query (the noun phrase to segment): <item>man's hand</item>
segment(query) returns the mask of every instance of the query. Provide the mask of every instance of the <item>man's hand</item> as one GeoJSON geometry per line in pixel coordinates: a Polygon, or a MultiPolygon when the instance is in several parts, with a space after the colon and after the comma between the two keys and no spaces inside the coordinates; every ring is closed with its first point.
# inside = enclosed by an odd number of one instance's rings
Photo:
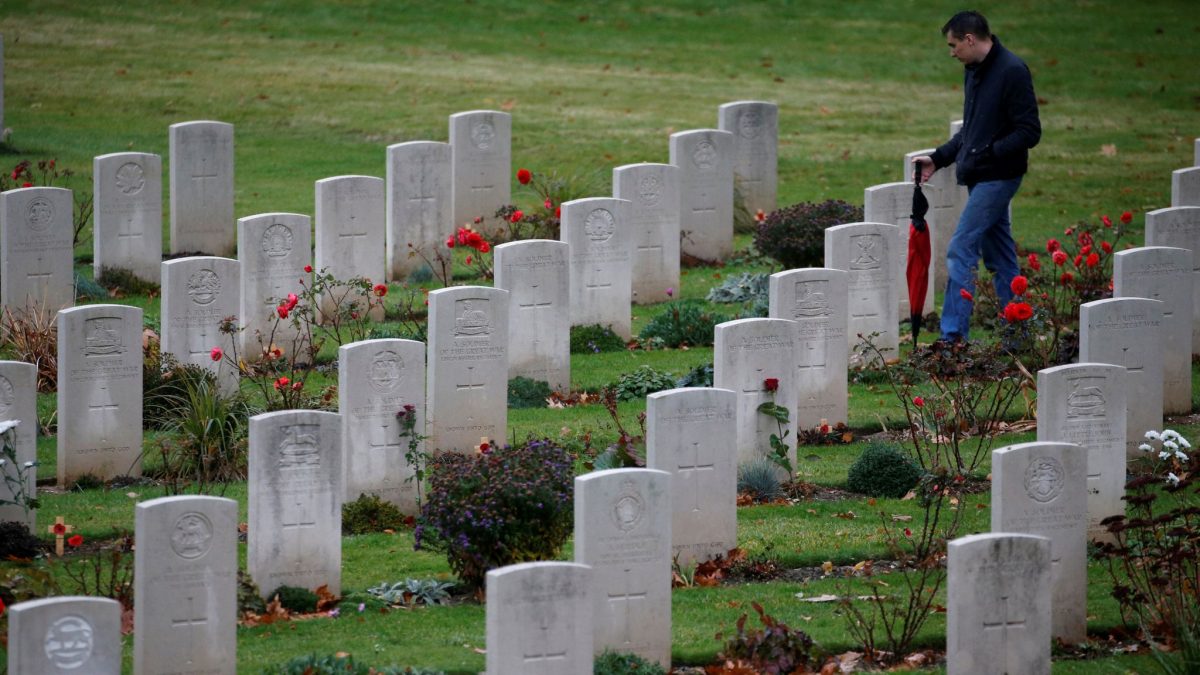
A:
{"type": "Polygon", "coordinates": [[[919,176],[918,183],[923,184],[927,182],[936,170],[932,158],[927,155],[923,155],[913,158],[914,170],[914,175],[919,170],[919,176]]]}

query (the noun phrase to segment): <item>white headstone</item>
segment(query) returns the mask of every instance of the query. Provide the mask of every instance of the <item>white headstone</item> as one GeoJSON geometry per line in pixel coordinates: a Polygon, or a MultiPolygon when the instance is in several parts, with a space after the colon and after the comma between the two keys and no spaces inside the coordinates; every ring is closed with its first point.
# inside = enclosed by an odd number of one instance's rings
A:
{"type": "Polygon", "coordinates": [[[1188,168],[1179,169],[1172,172],[1172,194],[1171,207],[1186,206],[1200,206],[1200,165],[1188,168]]]}
{"type": "MultiPolygon", "coordinates": [[[[362,277],[376,284],[386,281],[385,260],[385,186],[383,179],[369,176],[340,176],[317,180],[315,186],[315,270],[327,272],[340,282],[362,277]]],[[[370,298],[341,287],[335,294],[324,297],[321,304],[323,315],[335,316],[340,306],[345,312],[355,303],[366,313],[370,298]]],[[[371,312],[372,319],[383,320],[383,307],[377,305],[371,312]]]]}
{"type": "Polygon", "coordinates": [[[98,278],[105,268],[118,268],[129,270],[145,281],[159,283],[160,265],[162,254],[162,156],[146,153],[125,152],[94,157],[93,190],[94,199],[93,230],[94,277],[98,278]]]}
{"type": "Polygon", "coordinates": [[[1041,536],[1007,533],[991,533],[961,537],[948,543],[947,611],[946,617],[947,669],[948,675],[1049,675],[1051,666],[1051,541],[1041,536]]]}
{"type": "MultiPolygon", "coordinates": [[[[929,294],[932,295],[935,290],[944,290],[948,278],[947,259],[949,241],[955,230],[968,196],[966,187],[956,183],[954,164],[936,171],[922,187],[923,192],[930,204],[926,219],[931,229],[932,270],[930,278],[929,294]]],[[[922,155],[929,155],[934,152],[934,147],[906,153],[901,178],[911,184],[913,177],[913,158],[922,155]]]]}
{"type": "Polygon", "coordinates": [[[417,485],[410,478],[415,472],[406,459],[412,441],[417,441],[417,451],[423,451],[423,445],[418,438],[401,436],[403,420],[398,418],[398,412],[416,416],[413,431],[419,437],[425,434],[425,343],[402,339],[376,339],[350,343],[339,348],[338,373],[339,412],[346,421],[342,428],[342,445],[344,453],[345,501],[353,501],[363,494],[375,495],[394,504],[407,514],[415,514],[417,510],[417,485]],[[405,410],[408,405],[414,406],[412,411],[405,410]]]}
{"type": "Polygon", "coordinates": [[[180,673],[185,674],[236,674],[237,668],[238,565],[238,504],[235,500],[208,496],[172,496],[140,502],[135,507],[135,553],[134,674],[180,673]]]}
{"type": "Polygon", "coordinates": [[[718,108],[718,128],[733,133],[734,165],[735,181],[743,196],[745,206],[753,216],[760,209],[768,214],[776,209],[778,137],[778,104],[761,101],[736,101],[723,104],[718,108]]]}
{"type": "Polygon", "coordinates": [[[1141,247],[1114,253],[1114,298],[1139,297],[1163,301],[1163,413],[1168,414],[1186,414],[1190,412],[1192,399],[1191,350],[1194,302],[1192,280],[1192,252],[1187,249],[1167,247],[1141,247]]]}
{"type": "MultiPolygon", "coordinates": [[[[900,319],[908,319],[912,313],[908,296],[907,275],[908,243],[912,211],[912,204],[914,185],[910,182],[894,182],[867,187],[864,192],[864,221],[893,224],[897,227],[899,259],[895,284],[900,290],[898,294],[900,319]]],[[[922,315],[934,311],[934,292],[937,288],[933,281],[933,270],[927,270],[930,281],[921,311],[922,315]]],[[[937,245],[933,241],[936,236],[934,229],[930,228],[931,248],[936,249],[937,245]]]]}
{"type": "Polygon", "coordinates": [[[247,570],[265,598],[269,599],[276,589],[284,585],[314,590],[324,584],[333,595],[340,595],[342,481],[341,416],[330,412],[303,410],[287,410],[256,415],[249,419],[249,472],[247,570]]]}
{"type": "Polygon", "coordinates": [[[951,138],[961,130],[963,126],[963,120],[959,119],[950,121],[949,126],[949,137],[951,138]]]}
{"type": "Polygon", "coordinates": [[[678,167],[668,164],[639,163],[618,167],[613,170],[613,196],[630,202],[629,217],[630,228],[634,231],[632,274],[632,300],[640,305],[668,301],[680,287],[680,199],[678,167]]]}
{"type": "Polygon", "coordinates": [[[452,114],[449,118],[449,142],[452,148],[451,173],[453,208],[453,226],[460,227],[471,222],[478,217],[490,219],[500,207],[509,203],[511,198],[511,115],[503,112],[480,110],[452,114]]]}
{"type": "Polygon", "coordinates": [[[606,650],[634,653],[665,668],[671,664],[671,538],[670,473],[648,469],[614,469],[589,473],[575,478],[574,562],[592,566],[594,651],[598,654],[606,650]]]}
{"type": "Polygon", "coordinates": [[[62,675],[120,675],[122,662],[121,633],[121,605],[117,601],[106,598],[78,596],[58,596],[18,603],[8,607],[7,671],[11,674],[62,675]]]}
{"type": "Polygon", "coordinates": [[[61,310],[57,318],[58,341],[57,348],[58,379],[57,400],[58,422],[57,447],[57,476],[60,487],[88,473],[102,480],[123,475],[141,476],[142,434],[143,353],[142,349],[143,313],[140,308],[123,305],[96,304],[61,310]]]}
{"type": "Polygon", "coordinates": [[[1143,442],[1146,430],[1163,428],[1163,366],[1162,301],[1142,298],[1113,298],[1080,304],[1080,362],[1108,363],[1125,367],[1127,371],[1122,379],[1128,404],[1126,422],[1126,456],[1139,456],[1137,446],[1143,442]]]}
{"type": "Polygon", "coordinates": [[[1193,252],[1192,259],[1193,312],[1192,343],[1192,354],[1200,355],[1200,310],[1200,206],[1185,206],[1159,209],[1145,213],[1145,245],[1150,246],[1169,246],[1187,249],[1193,252]]]}
{"type": "Polygon", "coordinates": [[[591,198],[568,201],[561,205],[561,239],[570,245],[570,319],[572,325],[599,324],[610,327],[616,334],[627,340],[631,338],[632,259],[635,235],[630,222],[630,201],[610,198],[591,198]]]}
{"type": "Polygon", "coordinates": [[[1037,371],[1037,441],[1075,443],[1087,450],[1088,537],[1097,540],[1111,540],[1105,528],[1099,522],[1110,516],[1124,514],[1125,508],[1123,500],[1126,472],[1126,425],[1127,407],[1126,392],[1123,382],[1125,370],[1122,366],[1094,363],[1078,363],[1058,366],[1037,371]]]}
{"type": "Polygon", "coordinates": [[[863,339],[875,332],[874,344],[884,352],[885,359],[899,356],[898,321],[899,295],[904,292],[897,284],[900,257],[898,227],[890,224],[864,222],[834,226],[825,230],[825,267],[849,271],[849,312],[847,338],[851,363],[856,362],[855,349],[863,339]]]}
{"type": "Polygon", "coordinates": [[[289,213],[266,213],[238,219],[238,258],[241,263],[241,290],[238,317],[244,329],[241,335],[243,355],[249,359],[260,357],[263,349],[274,343],[290,355],[298,345],[299,333],[293,326],[290,318],[275,325],[276,307],[291,293],[300,294],[300,278],[306,278],[304,267],[312,264],[311,221],[308,215],[289,213]]]}
{"type": "MultiPolygon", "coordinates": [[[[758,411],[760,404],[770,401],[787,408],[794,415],[795,344],[797,329],[794,323],[785,319],[751,318],[721,323],[714,328],[714,387],[732,390],[737,393],[737,463],[741,464],[770,453],[769,435],[780,433],[776,420],[758,411]],[[764,388],[767,379],[778,379],[778,389],[772,394],[764,388]]],[[[789,456],[794,466],[795,458],[794,433],[789,456]]],[[[784,429],[792,429],[795,425],[785,425],[784,429]]]]}
{"type": "Polygon", "coordinates": [[[507,390],[509,315],[509,292],[501,289],[476,286],[462,286],[435,290],[429,293],[427,377],[427,447],[431,450],[471,452],[484,437],[493,442],[505,440],[507,433],[507,390]]]}
{"type": "Polygon", "coordinates": [[[46,316],[51,316],[60,309],[74,305],[73,242],[73,204],[71,191],[63,188],[35,187],[0,192],[0,306],[16,312],[37,311],[46,316]]]}
{"type": "Polygon", "coordinates": [[[737,545],[737,484],[736,427],[737,393],[727,389],[705,388],[678,388],[651,394],[646,397],[646,467],[671,473],[671,511],[672,555],[683,567],[724,555],[737,545]]]}
{"type": "Polygon", "coordinates": [[[848,344],[846,336],[848,321],[848,272],[827,268],[791,269],[771,275],[769,282],[769,317],[793,321],[796,330],[795,357],[796,368],[793,375],[793,427],[800,429],[818,428],[823,422],[832,426],[848,422],[848,344]]]}
{"type": "Polygon", "coordinates": [[[532,562],[503,567],[489,571],[486,576],[487,601],[486,606],[486,674],[491,675],[592,675],[594,660],[592,569],[586,565],[562,562],[532,562]]]}
{"type": "Polygon", "coordinates": [[[730,256],[733,250],[733,201],[734,185],[733,162],[733,134],[726,131],[703,129],[673,133],[670,137],[670,163],[679,167],[681,204],[680,219],[682,252],[705,261],[720,261],[730,256]]]}
{"type": "MultiPolygon", "coordinates": [[[[36,412],[36,395],[37,367],[33,364],[15,361],[0,361],[0,422],[19,421],[18,426],[12,431],[16,462],[0,466],[0,501],[12,500],[16,497],[18,478],[25,463],[37,460],[36,442],[38,423],[36,412]]],[[[36,510],[31,508],[27,518],[23,506],[14,504],[0,504],[0,522],[9,521],[24,522],[31,532],[35,532],[36,510]]],[[[23,469],[25,474],[24,497],[31,498],[36,497],[36,468],[23,469]]]]}
{"type": "Polygon", "coordinates": [[[197,252],[223,256],[235,253],[234,206],[234,127],[230,124],[212,121],[194,121],[169,125],[170,249],[172,253],[197,252]]]}
{"type": "Polygon", "coordinates": [[[992,452],[991,530],[997,533],[1021,533],[1043,536],[1051,541],[1051,582],[1052,636],[1070,644],[1086,641],[1087,597],[1087,488],[1088,454],[1084,448],[1071,443],[1034,442],[1000,448],[992,452]]]}
{"type": "Polygon", "coordinates": [[[173,355],[180,364],[191,364],[208,370],[216,376],[224,393],[231,394],[237,390],[239,379],[238,369],[224,359],[214,360],[211,353],[215,346],[232,355],[234,336],[221,333],[219,329],[223,319],[238,315],[240,310],[241,268],[239,261],[227,258],[197,256],[161,262],[162,293],[161,298],[161,353],[173,355]]]}
{"type": "Polygon", "coordinates": [[[414,141],[392,145],[387,147],[386,241],[386,267],[390,279],[401,280],[425,264],[420,257],[409,254],[416,249],[421,249],[432,259],[432,249],[441,246],[446,237],[456,232],[453,211],[451,173],[451,146],[447,143],[428,141],[414,141]]]}
{"type": "Polygon", "coordinates": [[[510,291],[508,375],[509,379],[520,376],[546,382],[555,391],[566,392],[570,387],[570,310],[569,245],[563,242],[548,240],[526,240],[501,244],[494,249],[494,287],[510,291]]]}

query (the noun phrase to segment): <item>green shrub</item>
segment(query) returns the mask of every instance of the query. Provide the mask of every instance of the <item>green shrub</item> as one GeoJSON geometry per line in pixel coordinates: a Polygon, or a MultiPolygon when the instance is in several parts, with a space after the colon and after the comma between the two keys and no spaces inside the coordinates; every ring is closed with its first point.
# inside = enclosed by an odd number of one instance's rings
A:
{"type": "Polygon", "coordinates": [[[266,612],[266,606],[261,596],[260,590],[248,573],[239,569],[237,579],[238,587],[238,615],[248,611],[260,614],[266,612]]]}
{"type": "Polygon", "coordinates": [[[861,208],[840,200],[828,200],[820,203],[803,202],[772,212],[759,224],[754,241],[756,248],[764,254],[778,261],[787,269],[822,266],[824,262],[824,231],[831,226],[862,221],[864,212],[861,208]]]}
{"type": "Polygon", "coordinates": [[[117,295],[133,296],[137,295],[146,296],[160,293],[159,284],[142,279],[129,269],[114,267],[109,267],[101,270],[100,276],[96,279],[96,283],[105,288],[117,291],[117,295]]]}
{"type": "Polygon", "coordinates": [[[697,366],[680,377],[676,381],[675,386],[680,388],[685,387],[713,387],[714,372],[712,363],[697,366]]]}
{"type": "Polygon", "coordinates": [[[610,388],[614,389],[619,400],[640,400],[649,394],[675,387],[675,376],[656,370],[646,363],[630,373],[622,374],[616,383],[612,384],[610,388]]]}
{"type": "Polygon", "coordinates": [[[311,613],[316,611],[319,598],[315,592],[304,588],[284,585],[277,588],[270,594],[269,598],[273,599],[277,596],[281,606],[291,612],[298,613],[311,613]]]}
{"type": "Polygon", "coordinates": [[[847,488],[852,491],[875,497],[901,498],[916,485],[921,475],[919,467],[895,445],[874,442],[868,444],[861,454],[850,467],[847,480],[847,488]]]}
{"type": "Polygon", "coordinates": [[[663,347],[677,348],[684,345],[693,346],[712,346],[714,339],[714,326],[729,319],[725,315],[709,310],[696,300],[670,302],[663,311],[651,319],[639,334],[640,340],[647,341],[655,339],[661,340],[663,347]]]}
{"type": "Polygon", "coordinates": [[[257,412],[241,394],[226,396],[210,373],[191,366],[175,369],[178,374],[165,380],[156,391],[156,398],[165,409],[162,428],[175,432],[171,437],[162,440],[163,464],[161,476],[168,481],[176,482],[193,480],[202,486],[211,482],[226,484],[246,478],[248,457],[248,418],[257,412]]]}
{"type": "Polygon", "coordinates": [[[450,590],[455,584],[448,582],[443,582],[432,579],[425,580],[417,579],[408,579],[392,584],[382,581],[378,587],[369,588],[365,591],[371,596],[388,605],[411,607],[418,605],[424,605],[428,606],[449,604],[450,598],[450,590]]]}
{"type": "Polygon", "coordinates": [[[45,549],[39,538],[31,533],[23,522],[13,521],[0,521],[0,560],[21,559],[32,559],[39,555],[45,549]]]}
{"type": "Polygon", "coordinates": [[[738,468],[737,489],[739,494],[746,494],[756,501],[761,502],[771,502],[784,496],[784,492],[781,482],[779,469],[777,465],[764,457],[760,457],[741,464],[738,468]]]}
{"type": "Polygon", "coordinates": [[[573,525],[573,459],[564,449],[548,440],[532,440],[518,447],[501,446],[482,454],[439,453],[430,460],[429,490],[414,535],[414,548],[445,551],[451,569],[469,590],[482,588],[486,571],[515,563],[554,559],[569,536],[573,525]]]}
{"type": "Polygon", "coordinates": [[[802,631],[792,629],[765,612],[760,604],[754,600],[752,607],[757,613],[763,628],[746,630],[747,615],[743,614],[736,623],[736,635],[731,636],[718,655],[719,659],[741,660],[748,662],[757,672],[776,673],[808,672],[807,667],[816,656],[812,639],[802,631]]]}
{"type": "Polygon", "coordinates": [[[75,291],[76,301],[79,302],[85,300],[95,300],[105,302],[111,299],[106,288],[95,281],[88,275],[82,275],[77,272],[74,275],[75,291]]]}
{"type": "Polygon", "coordinates": [[[405,526],[405,516],[395,505],[382,499],[377,495],[362,494],[353,501],[343,504],[342,511],[342,535],[356,535],[382,532],[386,530],[397,530],[405,526]]]}
{"type": "Polygon", "coordinates": [[[600,656],[595,658],[593,671],[594,675],[665,675],[666,671],[659,665],[648,661],[639,655],[632,653],[616,652],[606,649],[600,656]]]}
{"type": "Polygon", "coordinates": [[[519,376],[508,380],[508,407],[513,409],[540,408],[546,406],[546,399],[551,395],[552,390],[547,382],[519,376]]]}
{"type": "Polygon", "coordinates": [[[572,326],[570,330],[570,350],[572,354],[579,354],[623,351],[627,349],[625,341],[608,327],[597,324],[591,324],[582,326],[572,326]]]}
{"type": "Polygon", "coordinates": [[[324,655],[312,654],[293,658],[281,665],[272,666],[263,671],[267,675],[444,675],[444,671],[423,668],[373,667],[355,661],[352,656],[324,655]]]}
{"type": "Polygon", "coordinates": [[[711,287],[706,297],[709,302],[722,303],[739,303],[756,300],[761,297],[767,297],[769,292],[769,275],[765,273],[758,273],[744,272],[734,276],[725,277],[720,285],[711,287]]]}

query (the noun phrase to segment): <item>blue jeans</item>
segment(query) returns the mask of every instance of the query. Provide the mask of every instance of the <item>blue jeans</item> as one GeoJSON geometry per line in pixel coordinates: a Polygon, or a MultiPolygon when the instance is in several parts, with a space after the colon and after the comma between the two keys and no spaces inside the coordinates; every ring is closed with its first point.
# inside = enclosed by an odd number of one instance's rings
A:
{"type": "Polygon", "coordinates": [[[975,273],[980,257],[992,275],[999,307],[1003,308],[1012,298],[1011,281],[1019,272],[1015,247],[1008,211],[1010,202],[1021,184],[1021,178],[1012,179],[982,182],[969,188],[969,197],[948,247],[948,277],[941,320],[941,338],[945,340],[967,340],[969,333],[969,325],[973,304],[960,296],[960,289],[975,294],[975,273]]]}

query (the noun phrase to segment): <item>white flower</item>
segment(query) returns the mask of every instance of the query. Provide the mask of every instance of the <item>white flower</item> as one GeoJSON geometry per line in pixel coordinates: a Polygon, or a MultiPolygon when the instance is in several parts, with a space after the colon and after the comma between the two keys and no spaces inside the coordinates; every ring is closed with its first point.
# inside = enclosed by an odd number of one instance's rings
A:
{"type": "Polygon", "coordinates": [[[1169,450],[1179,450],[1179,445],[1172,441],[1168,440],[1164,440],[1163,447],[1169,450]]]}
{"type": "Polygon", "coordinates": [[[36,466],[36,462],[32,461],[26,461],[23,466],[28,469],[29,468],[36,466]]]}
{"type": "Polygon", "coordinates": [[[1175,440],[1181,436],[1173,430],[1167,429],[1162,432],[1161,437],[1164,440],[1175,440]]]}
{"type": "Polygon", "coordinates": [[[1160,436],[1157,431],[1150,430],[1145,433],[1145,438],[1149,440],[1155,440],[1153,441],[1161,440],[1160,436]]]}
{"type": "Polygon", "coordinates": [[[1181,451],[1176,451],[1175,456],[1179,461],[1183,462],[1187,462],[1189,460],[1189,456],[1181,451]]]}
{"type": "Polygon", "coordinates": [[[1173,486],[1177,485],[1180,481],[1179,477],[1174,474],[1173,472],[1169,472],[1166,481],[1173,486]]]}
{"type": "Polygon", "coordinates": [[[4,421],[0,421],[0,435],[12,429],[16,428],[19,424],[21,420],[8,420],[4,421]]]}
{"type": "Polygon", "coordinates": [[[1172,453],[1168,451],[1164,450],[1159,453],[1159,459],[1161,460],[1165,460],[1170,458],[1172,453]]]}
{"type": "Polygon", "coordinates": [[[7,462],[8,461],[0,457],[0,467],[3,467],[7,462]]]}
{"type": "Polygon", "coordinates": [[[1154,448],[1148,444],[1144,443],[1138,446],[1139,451],[1149,452],[1153,452],[1154,448]]]}
{"type": "Polygon", "coordinates": [[[1186,438],[1180,436],[1178,440],[1180,444],[1185,448],[1191,449],[1191,445],[1186,438]]]}

